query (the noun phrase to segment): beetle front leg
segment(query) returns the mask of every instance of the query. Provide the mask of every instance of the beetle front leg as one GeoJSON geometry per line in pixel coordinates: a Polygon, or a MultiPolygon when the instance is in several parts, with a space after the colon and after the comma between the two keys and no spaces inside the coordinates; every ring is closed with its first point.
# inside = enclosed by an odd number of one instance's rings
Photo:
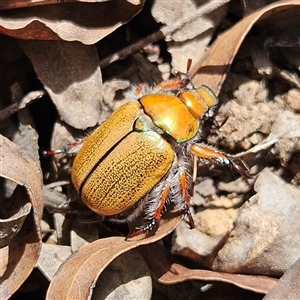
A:
{"type": "Polygon", "coordinates": [[[167,182],[164,187],[159,197],[159,199],[157,207],[153,216],[144,226],[137,228],[127,236],[127,238],[131,238],[139,235],[148,231],[150,231],[156,227],[161,218],[164,207],[168,196],[170,192],[171,186],[170,188],[170,183],[167,182]]]}
{"type": "Polygon", "coordinates": [[[202,159],[214,160],[220,164],[232,167],[233,169],[241,175],[246,178],[252,178],[252,177],[249,172],[248,168],[243,161],[239,159],[237,160],[229,156],[223,152],[217,150],[211,147],[204,145],[196,143],[195,143],[190,146],[190,152],[199,158],[202,159]]]}

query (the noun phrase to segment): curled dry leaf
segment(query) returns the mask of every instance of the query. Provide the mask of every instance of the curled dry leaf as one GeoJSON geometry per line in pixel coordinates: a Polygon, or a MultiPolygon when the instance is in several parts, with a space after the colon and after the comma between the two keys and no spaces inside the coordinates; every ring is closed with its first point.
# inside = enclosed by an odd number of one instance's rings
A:
{"type": "Polygon", "coordinates": [[[176,263],[170,256],[164,247],[157,243],[141,247],[139,250],[147,263],[154,277],[160,282],[166,284],[173,284],[189,280],[216,281],[229,283],[237,286],[241,288],[264,294],[268,293],[275,285],[277,283],[277,279],[262,276],[238,275],[233,274],[216,272],[207,270],[195,269],[189,269],[180,264],[176,263]]]}
{"type": "Polygon", "coordinates": [[[17,235],[22,228],[24,222],[26,218],[30,212],[32,207],[29,199],[25,189],[18,185],[14,191],[13,195],[11,196],[9,200],[2,204],[0,224],[0,248],[8,246],[13,238],[17,235]]]}
{"type": "Polygon", "coordinates": [[[204,84],[208,86],[218,95],[224,82],[230,67],[241,45],[249,31],[258,20],[262,19],[286,9],[294,9],[294,7],[300,5],[300,1],[295,0],[293,1],[279,1],[264,7],[259,10],[252,13],[244,18],[234,26],[220,36],[217,39],[209,50],[204,54],[199,62],[195,61],[190,73],[194,76],[193,81],[196,87],[204,84]]]}
{"type": "MultiPolygon", "coordinates": [[[[97,280],[106,267],[116,258],[122,254],[141,245],[149,244],[161,239],[172,231],[177,226],[180,221],[181,217],[177,216],[169,219],[163,219],[155,234],[155,235],[147,237],[141,235],[126,241],[123,237],[112,237],[98,240],[83,247],[71,257],[65,261],[53,278],[48,290],[47,299],[90,299],[97,280]]],[[[128,265],[130,265],[131,261],[128,261],[128,265]]]]}
{"type": "MultiPolygon", "coordinates": [[[[0,154],[1,152],[0,163],[1,167],[0,172],[2,177],[14,182],[19,186],[13,195],[13,198],[19,197],[21,202],[27,206],[28,201],[31,201],[32,208],[29,214],[26,218],[18,234],[14,237],[7,246],[7,253],[2,261],[6,268],[1,270],[0,288],[0,299],[8,299],[21,285],[29,275],[34,267],[38,258],[41,246],[40,220],[43,212],[42,185],[42,174],[40,169],[31,157],[19,147],[4,137],[0,135],[0,154]],[[26,197],[22,200],[21,197],[26,197]]],[[[21,226],[20,222],[17,226],[21,226]]],[[[2,255],[5,252],[1,251],[2,255]]]]}
{"type": "MultiPolygon", "coordinates": [[[[42,5],[14,10],[10,10],[0,11],[0,33],[19,39],[42,40],[54,40],[77,41],[89,45],[93,44],[105,37],[123,24],[126,23],[142,9],[144,1],[138,4],[122,0],[116,0],[112,1],[107,1],[99,3],[99,1],[88,1],[93,3],[76,2],[70,3],[60,3],[56,5],[42,5]]],[[[4,3],[1,3],[0,8],[4,9],[4,3]]],[[[6,2],[9,8],[11,2],[6,2]]],[[[31,1],[26,1],[29,3],[34,3],[31,1]]]]}
{"type": "Polygon", "coordinates": [[[294,221],[300,219],[300,207],[299,205],[300,193],[299,189],[287,183],[267,169],[266,169],[259,174],[254,187],[257,192],[251,199],[242,206],[235,221],[233,230],[231,231],[225,244],[218,254],[212,265],[213,270],[226,272],[271,275],[280,276],[292,266],[299,257],[299,249],[300,245],[299,228],[298,223],[294,221]]]}

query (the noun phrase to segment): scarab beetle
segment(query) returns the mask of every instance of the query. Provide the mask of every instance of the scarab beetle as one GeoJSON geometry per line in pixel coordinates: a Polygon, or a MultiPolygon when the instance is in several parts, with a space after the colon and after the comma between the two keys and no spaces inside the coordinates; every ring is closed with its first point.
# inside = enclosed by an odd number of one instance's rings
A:
{"type": "Polygon", "coordinates": [[[199,143],[203,121],[209,116],[211,109],[219,102],[213,92],[206,85],[195,89],[187,74],[181,73],[175,79],[163,82],[152,88],[143,85],[133,90],[135,99],[118,108],[96,131],[82,141],[82,146],[74,160],[72,171],[72,181],[83,201],[90,209],[99,214],[111,218],[131,220],[143,213],[146,222],[131,232],[130,237],[155,229],[158,225],[163,212],[170,204],[188,217],[190,228],[195,227],[190,211],[190,204],[192,193],[192,177],[193,163],[195,157],[205,160],[212,160],[222,165],[232,166],[237,172],[244,176],[248,177],[248,170],[244,165],[236,162],[226,154],[209,146],[199,143]]]}

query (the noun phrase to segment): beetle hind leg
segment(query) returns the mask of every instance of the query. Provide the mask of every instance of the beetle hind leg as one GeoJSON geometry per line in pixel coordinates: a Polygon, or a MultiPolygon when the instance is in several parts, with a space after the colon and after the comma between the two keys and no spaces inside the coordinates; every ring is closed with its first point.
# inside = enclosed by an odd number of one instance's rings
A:
{"type": "Polygon", "coordinates": [[[156,207],[153,215],[153,213],[152,212],[152,217],[148,220],[146,224],[142,226],[137,228],[132,232],[131,232],[127,238],[131,238],[139,235],[143,233],[152,231],[156,228],[160,220],[168,197],[170,193],[171,186],[169,182],[167,180],[164,184],[163,188],[160,193],[158,202],[154,204],[156,205],[156,207]]]}
{"type": "Polygon", "coordinates": [[[166,207],[172,206],[176,210],[180,210],[183,215],[187,216],[189,225],[191,229],[194,228],[194,221],[190,210],[190,206],[192,179],[189,175],[188,171],[188,167],[185,159],[177,159],[170,171],[166,179],[161,182],[150,194],[145,211],[147,221],[145,225],[137,228],[132,232],[131,232],[127,238],[131,238],[143,233],[153,231],[157,228],[166,207]]]}

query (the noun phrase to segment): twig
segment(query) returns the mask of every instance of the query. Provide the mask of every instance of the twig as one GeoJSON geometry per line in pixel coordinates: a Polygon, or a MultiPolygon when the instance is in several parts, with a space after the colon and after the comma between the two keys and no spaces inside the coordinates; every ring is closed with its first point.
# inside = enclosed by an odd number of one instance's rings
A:
{"type": "Polygon", "coordinates": [[[157,41],[166,37],[172,34],[186,25],[202,16],[211,12],[215,10],[230,1],[228,0],[222,0],[218,1],[212,0],[199,7],[196,11],[191,14],[180,19],[174,23],[170,25],[161,27],[162,28],[158,31],[137,42],[134,43],[113,54],[108,56],[100,61],[100,67],[104,68],[114,62],[121,60],[138,51],[139,51],[146,46],[151,43],[157,42],[157,41]]]}
{"type": "Polygon", "coordinates": [[[19,101],[15,103],[12,104],[4,109],[0,111],[0,121],[2,121],[10,116],[15,113],[24,108],[30,103],[39,99],[46,94],[44,90],[36,90],[38,91],[34,91],[30,92],[26,95],[19,101]]]}

